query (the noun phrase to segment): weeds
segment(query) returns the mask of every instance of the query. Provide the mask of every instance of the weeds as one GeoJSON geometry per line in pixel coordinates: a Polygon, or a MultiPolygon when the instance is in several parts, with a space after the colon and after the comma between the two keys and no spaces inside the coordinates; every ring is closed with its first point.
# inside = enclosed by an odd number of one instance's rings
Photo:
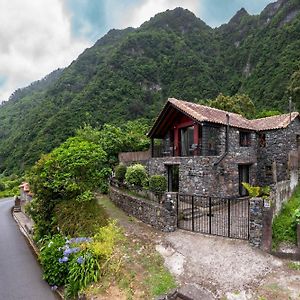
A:
{"type": "Polygon", "coordinates": [[[282,209],[278,215],[274,219],[272,228],[273,232],[273,248],[277,249],[281,242],[288,242],[296,245],[296,232],[295,213],[296,209],[300,207],[300,186],[298,186],[294,193],[288,202],[283,205],[282,209]]]}

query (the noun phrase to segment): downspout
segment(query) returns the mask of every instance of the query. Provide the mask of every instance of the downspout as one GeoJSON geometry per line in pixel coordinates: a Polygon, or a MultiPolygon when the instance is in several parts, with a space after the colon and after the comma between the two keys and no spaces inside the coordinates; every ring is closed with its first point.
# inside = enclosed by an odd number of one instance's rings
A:
{"type": "Polygon", "coordinates": [[[214,168],[215,167],[225,158],[228,153],[229,147],[229,121],[230,117],[228,113],[226,115],[226,119],[227,123],[226,128],[225,145],[225,151],[218,160],[213,163],[214,168]]]}

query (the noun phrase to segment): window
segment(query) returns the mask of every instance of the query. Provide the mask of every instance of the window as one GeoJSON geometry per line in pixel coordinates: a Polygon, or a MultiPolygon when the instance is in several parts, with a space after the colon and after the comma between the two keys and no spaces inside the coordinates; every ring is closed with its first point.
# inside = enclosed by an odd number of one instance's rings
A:
{"type": "Polygon", "coordinates": [[[183,127],[180,131],[180,135],[181,151],[181,156],[192,156],[194,151],[195,150],[193,146],[194,144],[194,127],[192,126],[184,128],[183,127]]]}
{"type": "Polygon", "coordinates": [[[249,132],[240,131],[240,146],[243,147],[247,147],[251,146],[251,133],[249,132]]]}
{"type": "Polygon", "coordinates": [[[173,142],[174,138],[173,131],[169,131],[165,136],[163,142],[163,155],[166,156],[173,155],[173,142]]]}
{"type": "Polygon", "coordinates": [[[265,174],[268,178],[269,177],[273,176],[272,166],[270,165],[266,165],[265,168],[265,174]]]}
{"type": "Polygon", "coordinates": [[[264,133],[260,133],[258,137],[259,141],[259,147],[262,148],[266,147],[266,134],[264,133]]]}
{"type": "Polygon", "coordinates": [[[207,156],[211,156],[218,155],[219,135],[219,128],[217,127],[210,126],[204,125],[202,128],[203,140],[202,151],[202,155],[207,156]]]}

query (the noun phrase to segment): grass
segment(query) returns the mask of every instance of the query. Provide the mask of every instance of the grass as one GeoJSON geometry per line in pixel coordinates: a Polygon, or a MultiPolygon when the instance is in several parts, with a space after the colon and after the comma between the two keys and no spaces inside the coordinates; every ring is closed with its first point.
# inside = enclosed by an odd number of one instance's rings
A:
{"type": "Polygon", "coordinates": [[[300,262],[289,262],[288,264],[288,268],[292,270],[300,271],[300,262]]]}
{"type": "Polygon", "coordinates": [[[98,228],[107,225],[108,221],[108,216],[103,206],[98,205],[97,200],[93,200],[85,202],[69,201],[63,201],[59,203],[55,206],[54,213],[54,219],[57,223],[55,225],[59,227],[61,232],[66,236],[76,237],[77,236],[92,236],[96,233],[98,228]]]}
{"type": "Polygon", "coordinates": [[[7,191],[1,191],[0,194],[0,198],[12,197],[16,195],[17,194],[19,193],[14,193],[16,192],[9,190],[5,190],[7,191]]]}
{"type": "Polygon", "coordinates": [[[272,241],[273,243],[273,249],[277,249],[281,242],[286,242],[296,244],[296,227],[294,217],[295,210],[300,207],[300,186],[298,186],[289,201],[284,204],[280,212],[274,219],[272,227],[273,237],[272,241]]]}
{"type": "MultiPolygon", "coordinates": [[[[127,231],[124,226],[124,236],[117,248],[117,252],[115,253],[112,271],[103,278],[96,288],[94,285],[92,292],[90,289],[90,296],[102,294],[109,291],[112,286],[119,289],[127,300],[134,299],[153,299],[160,295],[166,294],[177,286],[174,278],[164,266],[164,260],[155,249],[154,244],[150,241],[138,237],[127,231]]],[[[119,209],[110,201],[108,197],[104,195],[99,195],[98,201],[107,211],[111,218],[119,220],[121,224],[127,223],[131,226],[135,219],[127,216],[124,212],[119,209]]]]}

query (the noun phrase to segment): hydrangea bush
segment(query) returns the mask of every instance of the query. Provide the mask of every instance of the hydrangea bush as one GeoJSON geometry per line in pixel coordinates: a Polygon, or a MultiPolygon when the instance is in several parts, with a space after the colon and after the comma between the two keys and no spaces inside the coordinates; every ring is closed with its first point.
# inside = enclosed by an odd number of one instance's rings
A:
{"type": "Polygon", "coordinates": [[[113,221],[106,226],[99,228],[98,232],[93,238],[85,237],[80,237],[68,239],[59,234],[55,235],[50,239],[45,239],[40,254],[40,259],[44,272],[44,279],[55,289],[59,286],[66,285],[65,293],[67,298],[73,298],[78,296],[90,283],[98,281],[100,277],[100,270],[105,267],[113,254],[114,249],[116,242],[122,237],[119,229],[113,221]]]}

